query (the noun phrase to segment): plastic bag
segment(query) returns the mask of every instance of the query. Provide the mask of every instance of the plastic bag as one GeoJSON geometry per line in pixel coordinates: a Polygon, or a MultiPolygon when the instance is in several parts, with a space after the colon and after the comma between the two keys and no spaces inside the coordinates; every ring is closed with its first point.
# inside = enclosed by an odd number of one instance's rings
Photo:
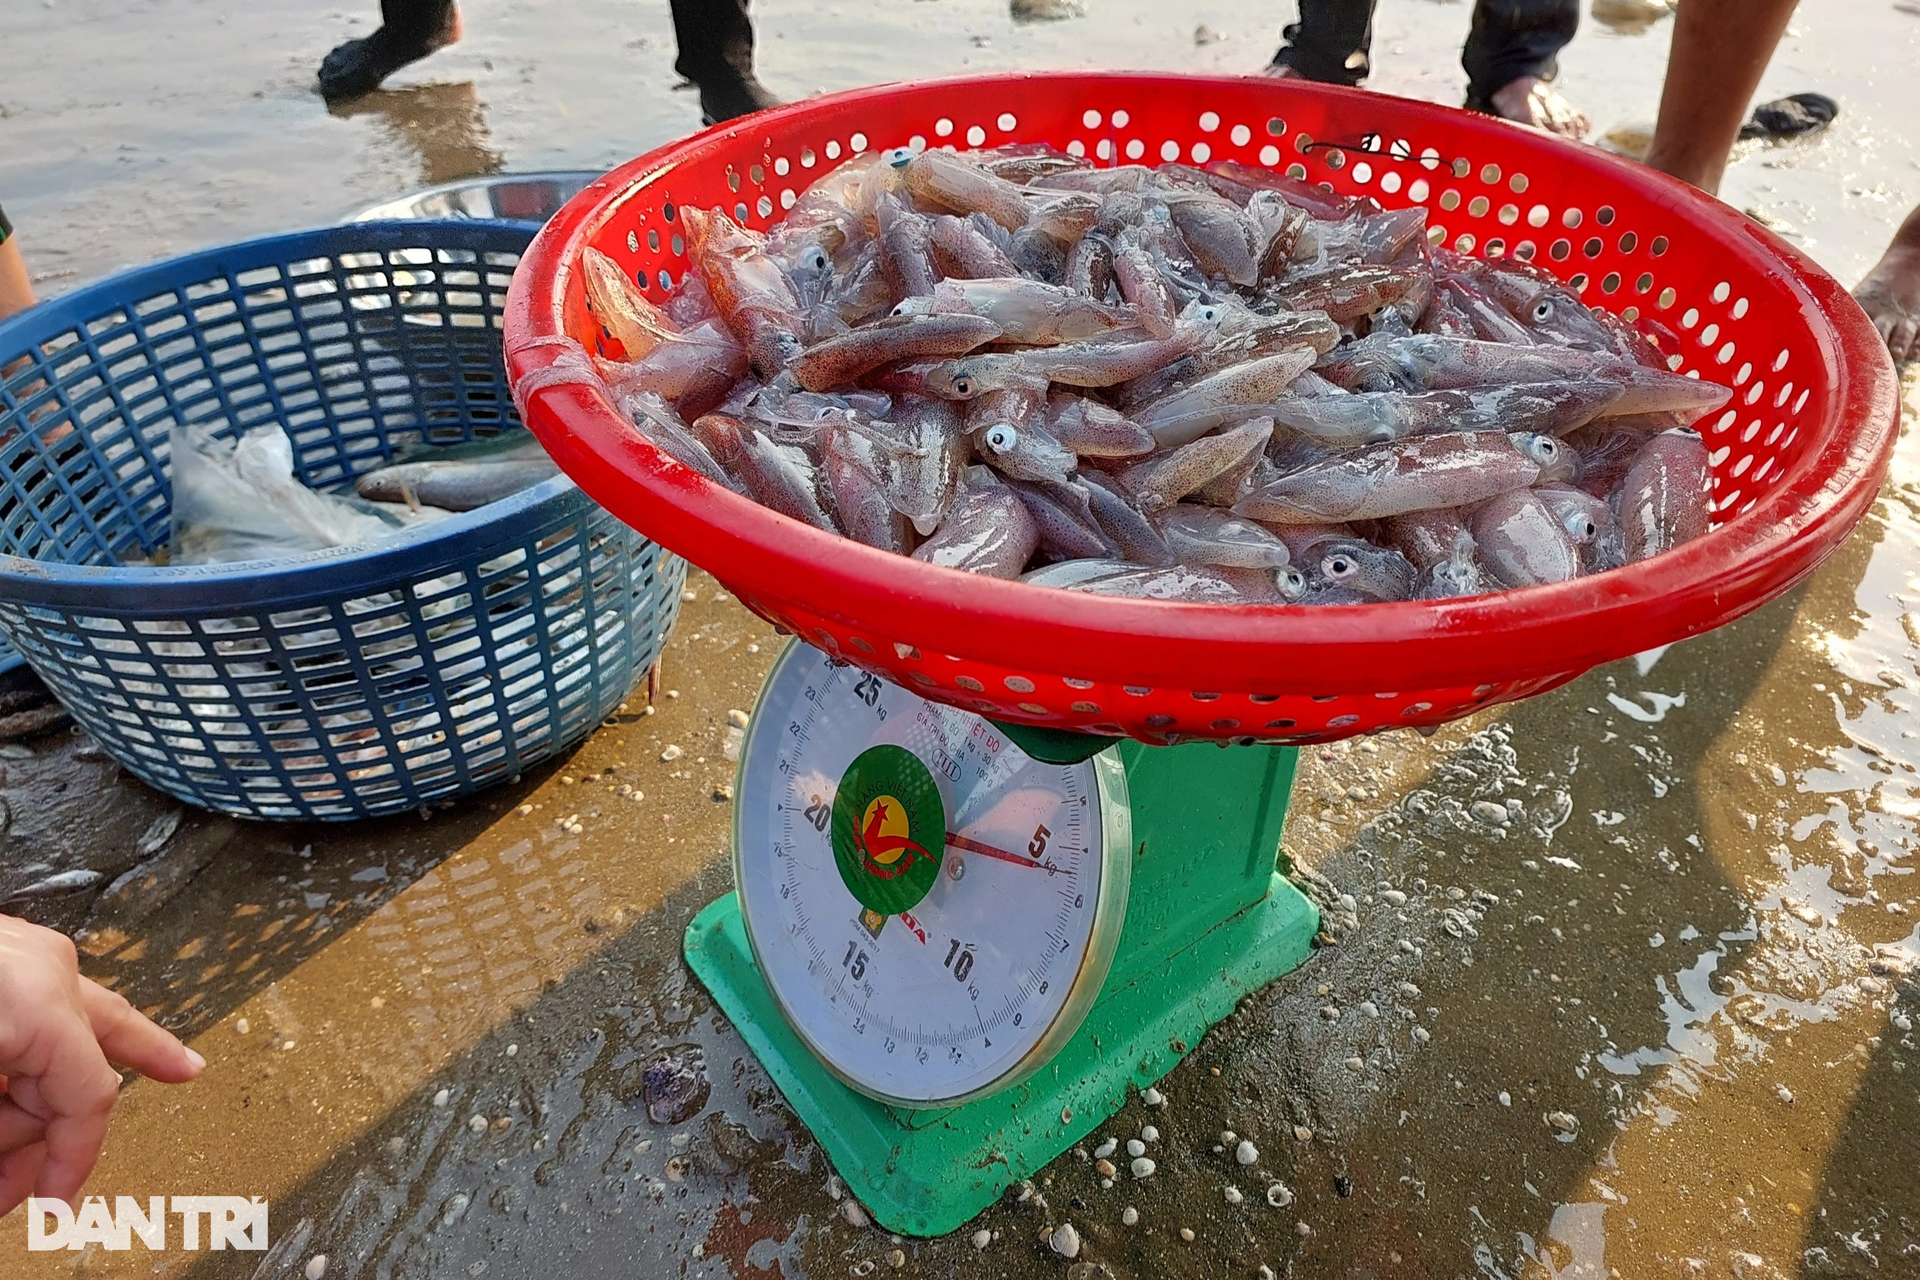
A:
{"type": "Polygon", "coordinates": [[[206,425],[175,425],[172,431],[172,564],[195,564],[289,557],[307,552],[374,541],[403,528],[402,520],[377,512],[367,504],[311,490],[294,475],[292,444],[279,425],[261,426],[237,440],[219,437],[206,425]]]}

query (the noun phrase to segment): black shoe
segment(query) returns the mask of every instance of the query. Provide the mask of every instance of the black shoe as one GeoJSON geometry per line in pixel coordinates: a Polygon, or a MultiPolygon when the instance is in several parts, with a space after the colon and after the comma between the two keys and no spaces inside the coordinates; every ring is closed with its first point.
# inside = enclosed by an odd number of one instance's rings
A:
{"type": "Polygon", "coordinates": [[[703,122],[708,125],[750,114],[756,111],[782,105],[782,100],[768,90],[753,75],[727,72],[711,75],[698,82],[703,122]]]}
{"type": "Polygon", "coordinates": [[[1837,115],[1839,106],[1832,98],[1816,93],[1803,93],[1761,104],[1755,108],[1750,119],[1741,128],[1739,137],[1744,140],[1757,138],[1778,139],[1807,134],[1824,129],[1837,115]]]}
{"type": "Polygon", "coordinates": [[[434,51],[426,42],[402,43],[382,27],[367,37],[343,43],[330,52],[322,62],[318,75],[319,92],[327,102],[334,103],[362,96],[375,90],[389,75],[434,51]]]}

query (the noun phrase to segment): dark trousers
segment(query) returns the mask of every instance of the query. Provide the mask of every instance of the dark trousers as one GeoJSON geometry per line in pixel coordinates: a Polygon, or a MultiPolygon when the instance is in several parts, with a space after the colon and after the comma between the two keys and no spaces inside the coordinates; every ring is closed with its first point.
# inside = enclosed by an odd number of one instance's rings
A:
{"type": "MultiPolygon", "coordinates": [[[[1574,37],[1579,17],[1579,0],[1477,0],[1461,60],[1469,78],[1468,106],[1487,108],[1492,93],[1523,75],[1551,79],[1557,70],[1556,54],[1574,37]]],[[[1373,0],[1300,0],[1300,21],[1283,29],[1284,44],[1273,59],[1312,81],[1356,85],[1369,74],[1373,0]]]]}
{"type": "Polygon", "coordinates": [[[753,78],[754,35],[748,12],[748,0],[670,0],[678,51],[674,70],[683,77],[703,86],[731,78],[753,78]]]}
{"type": "Polygon", "coordinates": [[[454,0],[381,0],[382,25],[404,48],[422,46],[438,35],[445,27],[454,0]]]}
{"type": "MultiPolygon", "coordinates": [[[[670,0],[678,50],[675,70],[686,78],[703,84],[728,75],[751,77],[754,39],[746,0],[670,0]]],[[[443,30],[454,0],[381,0],[383,26],[407,48],[423,45],[443,30]]]]}

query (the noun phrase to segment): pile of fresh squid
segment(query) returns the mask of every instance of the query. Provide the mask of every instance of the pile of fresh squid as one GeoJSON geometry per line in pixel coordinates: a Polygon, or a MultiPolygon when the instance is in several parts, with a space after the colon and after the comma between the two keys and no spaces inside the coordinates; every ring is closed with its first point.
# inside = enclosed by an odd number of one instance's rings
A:
{"type": "Polygon", "coordinates": [[[663,452],[714,481],[799,521],[933,564],[1083,592],[1211,603],[1338,604],[1455,597],[1563,581],[1655,555],[1708,529],[1708,450],[1689,424],[1729,400],[1727,388],[1675,373],[1646,337],[1525,261],[1472,259],[1429,245],[1423,208],[1391,210],[1241,164],[1100,167],[1046,148],[863,154],[817,181],[765,236],[698,207],[673,210],[696,270],[658,307],[607,256],[589,248],[582,263],[588,304],[624,357],[595,361],[617,406],[663,452]]]}

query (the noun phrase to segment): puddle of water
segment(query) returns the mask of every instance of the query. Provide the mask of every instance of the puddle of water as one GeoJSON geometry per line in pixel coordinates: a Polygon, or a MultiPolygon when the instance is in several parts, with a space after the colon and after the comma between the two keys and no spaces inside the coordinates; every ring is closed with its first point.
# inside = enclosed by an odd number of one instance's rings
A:
{"type": "Polygon", "coordinates": [[[1673,695],[1669,695],[1649,690],[1637,692],[1634,701],[1613,692],[1607,693],[1607,700],[1618,711],[1642,723],[1656,723],[1664,719],[1670,709],[1685,706],[1686,698],[1684,691],[1673,695]]]}

